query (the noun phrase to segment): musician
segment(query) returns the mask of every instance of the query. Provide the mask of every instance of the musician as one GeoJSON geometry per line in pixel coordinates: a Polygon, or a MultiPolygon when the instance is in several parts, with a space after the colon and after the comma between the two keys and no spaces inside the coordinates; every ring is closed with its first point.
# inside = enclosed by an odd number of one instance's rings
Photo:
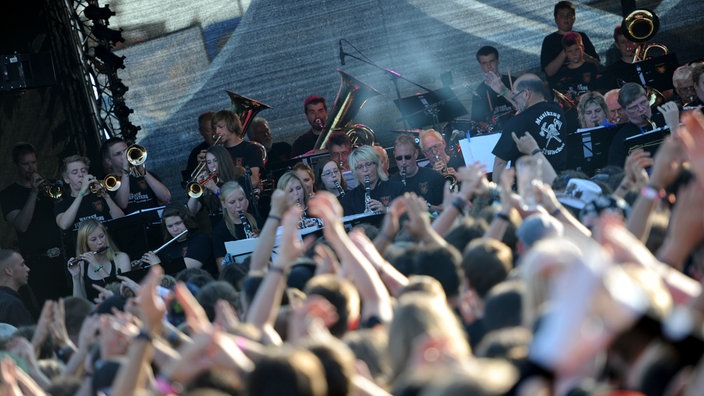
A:
{"type": "Polygon", "coordinates": [[[331,132],[328,138],[327,146],[330,154],[330,158],[338,162],[343,171],[349,171],[348,159],[352,149],[352,145],[349,135],[342,131],[331,132]]]}
{"type": "Polygon", "coordinates": [[[382,146],[375,144],[371,146],[376,152],[380,159],[381,163],[381,168],[387,176],[389,176],[389,172],[390,166],[388,154],[382,146]]]}
{"type": "Polygon", "coordinates": [[[317,190],[325,190],[335,195],[340,199],[349,190],[345,180],[342,176],[342,170],[338,162],[332,159],[327,159],[318,163],[317,171],[318,175],[317,179],[318,183],[317,190]]]}
{"type": "Polygon", "coordinates": [[[543,82],[537,75],[526,73],[515,80],[512,93],[513,100],[517,105],[519,113],[505,124],[502,134],[492,152],[496,156],[493,166],[493,180],[498,181],[501,174],[509,162],[514,162],[522,155],[512,137],[512,132],[521,138],[527,131],[535,139],[546,158],[557,171],[564,170],[566,166],[566,132],[564,131],[565,119],[563,111],[558,103],[546,100],[547,92],[543,82]]]}
{"type": "Polygon", "coordinates": [[[613,46],[617,55],[612,59],[607,59],[607,67],[599,83],[600,89],[604,90],[618,88],[624,84],[628,79],[632,69],[631,65],[634,59],[636,49],[638,44],[631,41],[623,35],[622,27],[619,25],[614,28],[613,37],[614,41],[613,46]]]}
{"type": "Polygon", "coordinates": [[[4,218],[15,230],[17,234],[19,249],[27,264],[34,274],[30,279],[29,284],[41,307],[46,299],[56,299],[68,293],[67,283],[56,280],[66,279],[62,263],[60,231],[54,219],[53,210],[55,200],[48,196],[43,188],[50,181],[45,179],[37,172],[38,168],[36,150],[30,143],[20,142],[12,148],[12,160],[16,169],[15,181],[0,193],[0,204],[4,218]]]}
{"type": "Polygon", "coordinates": [[[391,181],[400,182],[405,186],[405,192],[413,192],[422,197],[431,205],[431,211],[440,211],[443,198],[443,192],[445,180],[441,174],[433,169],[418,166],[417,160],[419,152],[418,148],[415,143],[415,137],[408,135],[402,135],[396,138],[394,146],[394,156],[399,172],[389,177],[391,181]]]}
{"type": "Polygon", "coordinates": [[[172,271],[178,267],[187,268],[202,268],[215,277],[219,274],[213,254],[212,240],[206,235],[199,232],[195,220],[185,207],[178,205],[172,205],[164,209],[161,220],[165,244],[180,235],[183,231],[188,230],[188,232],[166,246],[157,254],[151,251],[144,254],[142,261],[149,265],[155,265],[165,262],[172,271]]]}
{"type": "Polygon", "coordinates": [[[73,296],[85,298],[91,301],[98,302],[99,291],[93,285],[104,287],[115,279],[110,279],[121,273],[125,273],[131,270],[130,260],[127,254],[118,250],[104,226],[93,218],[81,222],[78,231],[76,241],[76,256],[69,259],[67,263],[68,270],[71,275],[73,286],[73,296]]]}
{"type": "Polygon", "coordinates": [[[446,173],[453,175],[456,173],[456,169],[465,165],[464,160],[461,155],[450,156],[446,151],[446,143],[441,134],[433,129],[425,130],[420,133],[420,143],[421,149],[429,162],[428,166],[442,174],[446,173]]]}
{"type": "Polygon", "coordinates": [[[580,128],[590,128],[602,126],[615,126],[615,124],[610,122],[608,118],[608,108],[604,97],[596,91],[590,91],[580,97],[577,107],[578,118],[580,128]]]}
{"type": "Polygon", "coordinates": [[[223,266],[231,264],[229,257],[225,260],[227,254],[225,246],[225,242],[249,238],[247,227],[251,228],[252,238],[259,234],[258,220],[248,212],[250,203],[244,190],[237,182],[231,181],[222,185],[221,190],[220,198],[223,209],[223,220],[214,227],[212,236],[213,248],[213,254],[215,258],[218,270],[219,272],[223,266]],[[247,225],[242,222],[241,215],[246,219],[247,225]]]}
{"type": "Polygon", "coordinates": [[[357,180],[358,185],[346,194],[341,200],[345,216],[369,212],[384,212],[394,198],[404,193],[404,187],[400,182],[390,181],[387,175],[383,170],[380,157],[371,146],[361,146],[353,151],[349,158],[349,164],[357,180]],[[369,183],[370,189],[368,202],[365,199],[365,177],[369,176],[369,183]]]}
{"type": "MultiPolygon", "coordinates": [[[[609,149],[608,164],[616,166],[623,167],[627,156],[626,138],[642,133],[653,128],[651,121],[658,127],[665,125],[664,118],[659,114],[653,115],[645,89],[640,85],[636,83],[627,83],[619,90],[619,102],[624,110],[624,114],[628,122],[622,125],[614,136],[609,149]]],[[[679,120],[679,114],[675,117],[679,120]]],[[[678,126],[674,124],[674,129],[678,126]]]]}
{"type": "Polygon", "coordinates": [[[562,37],[562,45],[565,53],[566,63],[561,66],[555,74],[548,79],[551,88],[560,92],[573,102],[577,102],[580,96],[590,91],[598,76],[598,70],[600,65],[586,61],[582,38],[577,32],[567,32],[562,37]]]}
{"type": "Polygon", "coordinates": [[[479,126],[501,124],[503,120],[510,118],[513,114],[514,110],[512,105],[504,95],[509,92],[509,88],[511,84],[508,76],[499,74],[499,56],[498,51],[495,47],[489,46],[482,46],[475,55],[484,76],[484,81],[479,84],[475,89],[473,93],[475,95],[472,101],[471,120],[483,124],[479,126]]]}
{"type": "Polygon", "coordinates": [[[302,162],[298,162],[293,166],[293,170],[305,189],[307,198],[309,199],[315,195],[316,189],[316,180],[315,175],[311,167],[307,164],[302,162]]]}
{"type": "Polygon", "coordinates": [[[257,142],[263,145],[268,153],[272,149],[273,140],[268,121],[261,117],[255,117],[252,121],[251,126],[249,127],[247,132],[249,140],[253,142],[257,142]]]}
{"type": "Polygon", "coordinates": [[[169,189],[160,181],[158,177],[150,172],[144,167],[144,177],[135,177],[130,170],[130,165],[126,158],[128,146],[124,139],[115,137],[104,142],[101,148],[101,153],[109,174],[117,175],[121,182],[119,189],[111,194],[119,206],[128,214],[140,210],[161,206],[169,203],[171,196],[169,189]]]}
{"type": "Polygon", "coordinates": [[[204,194],[197,198],[190,196],[187,203],[187,207],[193,217],[195,216],[200,229],[208,235],[212,233],[213,226],[220,222],[222,218],[222,210],[220,198],[220,187],[225,183],[231,181],[236,181],[243,184],[244,170],[240,167],[235,167],[231,157],[226,149],[218,144],[207,148],[205,159],[205,164],[202,168],[202,172],[196,176],[196,182],[201,183],[204,194]]]}
{"type": "Polygon", "coordinates": [[[295,157],[304,154],[313,149],[318,138],[322,131],[327,119],[327,108],[325,98],[315,95],[310,95],[304,102],[304,110],[307,120],[311,127],[308,131],[298,137],[293,143],[290,156],[295,157]]]}
{"type": "MultiPolygon", "coordinates": [[[[554,18],[557,30],[544,38],[541,48],[541,53],[540,58],[541,68],[549,78],[556,74],[560,68],[567,61],[567,57],[562,45],[562,37],[567,33],[572,31],[576,16],[576,10],[574,4],[569,1],[560,1],[554,7],[554,18]]],[[[581,37],[584,47],[586,61],[598,64],[600,60],[598,55],[592,43],[586,33],[581,32],[577,32],[581,37]]]]}
{"type": "Polygon", "coordinates": [[[694,84],[692,73],[692,66],[686,64],[677,68],[673,73],[672,79],[673,85],[676,95],[675,101],[680,109],[684,106],[688,106],[695,105],[698,101],[696,90],[694,84]]]}
{"type": "Polygon", "coordinates": [[[621,124],[626,122],[621,105],[618,102],[619,89],[611,89],[604,94],[604,98],[607,106],[608,112],[608,119],[610,123],[617,124],[621,124]]]}
{"type": "Polygon", "coordinates": [[[183,176],[183,180],[187,182],[189,177],[197,167],[200,161],[204,160],[205,152],[208,148],[214,144],[214,133],[212,125],[212,117],[215,113],[211,111],[207,111],[200,114],[198,118],[198,131],[204,140],[193,148],[190,153],[188,159],[186,169],[182,172],[183,176]]]}
{"type": "Polygon", "coordinates": [[[299,224],[299,228],[303,228],[315,226],[322,226],[322,223],[319,219],[308,216],[307,212],[308,208],[307,204],[310,197],[307,193],[307,189],[296,171],[288,171],[279,178],[276,188],[287,193],[287,200],[288,206],[298,205],[303,211],[301,216],[301,220],[299,224]]]}
{"type": "Polygon", "coordinates": [[[80,223],[87,219],[94,219],[101,223],[105,221],[125,216],[123,211],[103,189],[96,194],[89,192],[89,185],[97,179],[88,172],[90,162],[88,158],[76,155],[64,158],[61,171],[64,182],[70,189],[69,195],[63,197],[54,207],[54,217],[59,228],[66,231],[77,231],[80,223]]]}
{"type": "Polygon", "coordinates": [[[251,173],[250,181],[253,189],[258,188],[260,181],[260,172],[264,170],[263,158],[258,147],[252,143],[244,140],[244,133],[239,119],[235,113],[229,110],[219,110],[213,117],[212,121],[216,135],[221,137],[224,146],[231,155],[234,165],[250,169],[251,173]]]}

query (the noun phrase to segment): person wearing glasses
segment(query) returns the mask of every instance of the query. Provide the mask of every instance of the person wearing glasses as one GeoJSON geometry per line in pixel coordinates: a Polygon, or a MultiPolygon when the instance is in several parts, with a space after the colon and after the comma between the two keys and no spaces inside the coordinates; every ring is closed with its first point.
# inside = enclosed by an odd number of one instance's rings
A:
{"type": "Polygon", "coordinates": [[[495,155],[492,180],[498,181],[509,162],[514,163],[522,154],[519,150],[516,141],[528,132],[538,144],[538,149],[532,155],[542,153],[556,171],[560,171],[566,169],[566,134],[565,127],[566,120],[562,109],[557,102],[547,100],[548,96],[544,83],[537,75],[528,73],[522,75],[515,80],[511,94],[519,113],[505,124],[502,134],[491,153],[495,155]]]}
{"type": "Polygon", "coordinates": [[[419,137],[421,149],[429,162],[427,166],[442,174],[455,174],[457,169],[465,164],[461,154],[450,156],[446,150],[446,143],[442,135],[434,129],[429,129],[421,132],[419,137]]]}
{"type": "Polygon", "coordinates": [[[331,158],[325,161],[321,161],[318,166],[317,175],[318,173],[317,182],[317,190],[321,191],[325,190],[335,195],[340,199],[346,194],[348,190],[345,178],[342,177],[342,170],[338,162],[331,158]]]}
{"type": "Polygon", "coordinates": [[[665,118],[673,120],[667,123],[672,129],[670,130],[675,130],[679,121],[679,112],[674,102],[668,102],[658,108],[662,113],[670,113],[674,110],[677,113],[670,116],[658,113],[654,115],[652,111],[648,97],[644,88],[640,85],[636,83],[626,83],[619,91],[618,101],[622,107],[627,122],[621,126],[613,138],[609,149],[608,164],[623,167],[627,156],[627,146],[626,139],[630,137],[665,125],[665,118]]]}
{"type": "Polygon", "coordinates": [[[345,216],[370,212],[384,212],[394,198],[404,193],[404,188],[402,183],[388,180],[387,174],[383,171],[380,158],[372,146],[361,146],[353,151],[349,157],[349,165],[353,172],[358,183],[357,187],[348,192],[341,200],[345,216]],[[368,176],[370,189],[369,194],[370,199],[365,203],[365,180],[368,176]]]}
{"type": "Polygon", "coordinates": [[[413,192],[422,197],[431,205],[431,211],[440,211],[443,198],[444,177],[438,172],[429,168],[419,167],[417,162],[419,151],[415,143],[415,137],[408,135],[402,135],[396,138],[394,146],[394,157],[398,172],[390,177],[390,180],[400,182],[405,186],[405,191],[409,192],[413,192]]]}

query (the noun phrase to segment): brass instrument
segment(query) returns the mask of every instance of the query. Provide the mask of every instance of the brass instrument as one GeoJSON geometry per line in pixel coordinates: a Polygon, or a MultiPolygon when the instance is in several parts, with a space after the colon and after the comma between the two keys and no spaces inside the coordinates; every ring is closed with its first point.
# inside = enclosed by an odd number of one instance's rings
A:
{"type": "Polygon", "coordinates": [[[370,177],[366,174],[364,178],[365,188],[365,193],[364,197],[365,201],[365,208],[364,212],[365,214],[369,213],[373,213],[373,212],[370,207],[371,200],[371,196],[370,177]]]}
{"type": "Polygon", "coordinates": [[[650,125],[653,130],[657,129],[657,126],[655,122],[644,114],[643,115],[642,113],[641,118],[650,125]]]}
{"type": "Polygon", "coordinates": [[[201,197],[205,191],[203,187],[208,181],[213,180],[217,185],[217,172],[211,172],[204,180],[199,182],[195,181],[189,182],[186,187],[188,196],[196,199],[201,197]]]}
{"type": "Polygon", "coordinates": [[[142,146],[137,144],[133,144],[127,148],[126,152],[126,156],[127,160],[130,165],[130,174],[135,177],[144,177],[146,174],[146,168],[143,166],[147,158],[147,152],[146,148],[142,146]]]}
{"type": "Polygon", "coordinates": [[[653,37],[657,33],[660,24],[658,16],[652,11],[647,9],[637,9],[628,14],[622,21],[621,25],[624,36],[632,42],[639,43],[634,52],[633,63],[639,62],[651,58],[648,53],[654,49],[658,49],[662,52],[660,55],[668,54],[668,48],[662,44],[652,43],[648,44],[647,41],[653,37]]]}
{"type": "Polygon", "coordinates": [[[121,180],[117,176],[113,175],[108,175],[102,180],[92,180],[89,184],[89,191],[94,194],[98,195],[102,195],[107,191],[117,191],[121,186],[121,180]]]}
{"type": "MultiPolygon", "coordinates": [[[[192,172],[190,176],[190,181],[194,181],[198,175],[202,172],[207,164],[207,161],[204,159],[200,161],[199,162],[197,166],[192,172]]],[[[210,147],[221,144],[222,135],[214,135],[215,139],[213,145],[210,147]]]]}
{"type": "Polygon", "coordinates": [[[266,165],[267,161],[267,151],[264,145],[256,141],[250,141],[250,143],[251,143],[257,146],[257,147],[260,151],[262,159],[263,164],[266,165]]]}
{"type": "MultiPolygon", "coordinates": [[[[152,252],[155,254],[157,254],[162,250],[188,233],[189,232],[188,228],[172,238],[161,246],[152,252]]],[[[139,260],[135,260],[130,263],[132,269],[140,268],[143,267],[144,261],[141,259],[137,259],[139,260]]]]}
{"type": "MultiPolygon", "coordinates": [[[[341,84],[331,112],[328,116],[326,124],[322,130],[315,144],[314,149],[321,150],[326,148],[329,135],[333,130],[338,130],[347,129],[356,115],[369,98],[382,94],[381,93],[338,68],[337,70],[341,78],[341,84]]],[[[363,126],[362,124],[357,124],[353,127],[359,127],[363,126]]],[[[349,135],[353,131],[344,131],[349,135]]],[[[369,131],[372,131],[368,127],[364,126],[369,131]]],[[[363,134],[368,135],[367,131],[363,134]]],[[[372,137],[374,132],[371,132],[372,137]]]]}
{"type": "Polygon", "coordinates": [[[230,91],[226,91],[226,92],[230,98],[232,111],[237,115],[241,123],[243,133],[245,133],[252,120],[253,120],[258,112],[265,109],[271,109],[270,106],[256,100],[252,99],[246,97],[230,91]]]}
{"type": "Polygon", "coordinates": [[[576,107],[576,105],[574,101],[564,94],[559,91],[555,89],[552,89],[552,91],[557,100],[557,101],[563,109],[564,113],[576,107]]]}
{"type": "MultiPolygon", "coordinates": [[[[450,182],[450,191],[456,191],[456,190],[458,183],[456,176],[448,172],[447,163],[443,163],[443,166],[441,170],[441,174],[445,180],[450,182]]],[[[435,158],[435,162],[441,161],[440,157],[436,153],[435,158]]]]}
{"type": "Polygon", "coordinates": [[[60,199],[63,194],[63,183],[58,180],[51,182],[49,180],[42,178],[42,180],[38,186],[38,190],[44,195],[49,198],[56,200],[60,199]]]}

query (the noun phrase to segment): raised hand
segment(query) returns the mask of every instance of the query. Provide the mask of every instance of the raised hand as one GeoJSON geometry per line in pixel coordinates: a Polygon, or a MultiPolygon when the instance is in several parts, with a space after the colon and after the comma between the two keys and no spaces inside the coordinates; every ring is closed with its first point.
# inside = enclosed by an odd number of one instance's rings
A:
{"type": "Polygon", "coordinates": [[[697,175],[698,182],[704,187],[704,115],[698,110],[685,112],[682,117],[685,126],[679,128],[678,133],[685,148],[692,171],[697,175]]]}
{"type": "Polygon", "coordinates": [[[157,287],[160,283],[163,275],[163,271],[159,265],[151,268],[148,274],[142,282],[137,297],[141,319],[145,328],[149,331],[156,332],[160,332],[162,325],[162,320],[166,311],[166,306],[163,300],[157,291],[157,287]]]}
{"type": "Polygon", "coordinates": [[[174,293],[177,300],[183,309],[185,314],[187,324],[193,333],[208,332],[212,327],[205,311],[188,289],[183,283],[177,283],[174,289],[174,293]]]}

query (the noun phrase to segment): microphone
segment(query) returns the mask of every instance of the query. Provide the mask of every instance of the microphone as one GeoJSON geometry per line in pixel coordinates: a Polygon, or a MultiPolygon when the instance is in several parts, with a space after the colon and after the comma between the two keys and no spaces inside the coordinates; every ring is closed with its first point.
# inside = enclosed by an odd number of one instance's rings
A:
{"type": "Polygon", "coordinates": [[[339,42],[339,56],[341,65],[345,65],[345,53],[343,50],[342,43],[342,39],[340,39],[339,42]]]}

